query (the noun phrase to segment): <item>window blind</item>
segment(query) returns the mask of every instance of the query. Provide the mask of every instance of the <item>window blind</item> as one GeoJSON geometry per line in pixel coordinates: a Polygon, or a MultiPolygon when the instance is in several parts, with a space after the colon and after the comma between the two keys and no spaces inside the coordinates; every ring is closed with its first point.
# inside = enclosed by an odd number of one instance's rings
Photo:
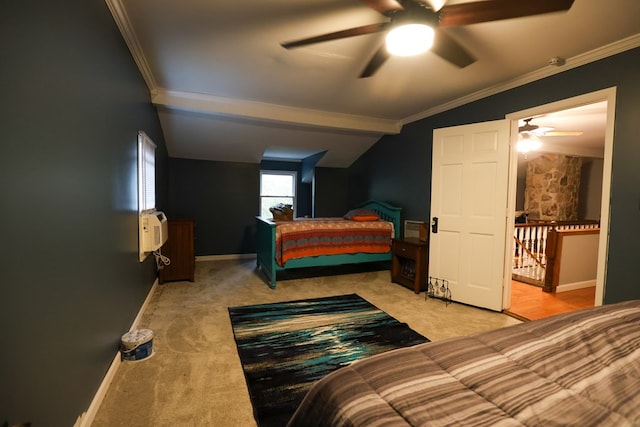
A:
{"type": "Polygon", "coordinates": [[[144,132],[140,131],[138,135],[138,171],[139,193],[139,212],[155,209],[155,153],[156,145],[144,132]]]}

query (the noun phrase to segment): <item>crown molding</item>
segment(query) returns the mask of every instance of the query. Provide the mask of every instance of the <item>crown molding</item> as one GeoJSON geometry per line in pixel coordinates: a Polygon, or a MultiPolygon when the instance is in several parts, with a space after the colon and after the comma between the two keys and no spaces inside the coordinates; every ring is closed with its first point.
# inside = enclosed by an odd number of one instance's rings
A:
{"type": "Polygon", "coordinates": [[[414,122],[490,96],[560,73],[567,71],[571,69],[633,49],[640,46],[640,33],[568,59],[564,65],[560,66],[549,65],[511,80],[504,82],[498,84],[437,106],[416,114],[406,117],[400,121],[402,125],[414,122]]]}
{"type": "Polygon", "coordinates": [[[125,8],[121,0],[105,0],[108,7],[133,57],[152,96],[156,92],[158,87],[154,76],[144,54],[140,45],[139,40],[132,26],[125,8]]]}
{"type": "Polygon", "coordinates": [[[396,121],[369,117],[298,108],[280,105],[187,92],[169,91],[159,87],[132,26],[122,0],[105,0],[108,7],[149,89],[153,103],[171,109],[199,112],[205,114],[264,120],[303,126],[309,126],[359,132],[390,134],[399,134],[403,125],[432,116],[439,113],[554,75],[640,46],[640,33],[586,53],[567,59],[565,64],[560,67],[549,65],[511,80],[495,85],[396,121]]]}
{"type": "Polygon", "coordinates": [[[297,108],[274,104],[227,98],[195,93],[175,91],[169,91],[158,86],[127,13],[122,0],[105,0],[107,5],[150,91],[152,103],[168,108],[202,113],[211,115],[232,116],[241,118],[256,119],[296,125],[330,128],[346,131],[387,134],[398,134],[402,126],[398,121],[315,110],[297,108]]]}
{"type": "Polygon", "coordinates": [[[351,131],[378,134],[399,134],[402,125],[397,121],[361,116],[298,108],[274,104],[208,95],[190,92],[174,91],[158,88],[152,96],[152,103],[166,108],[215,115],[241,117],[295,125],[329,128],[345,131],[351,131]]]}

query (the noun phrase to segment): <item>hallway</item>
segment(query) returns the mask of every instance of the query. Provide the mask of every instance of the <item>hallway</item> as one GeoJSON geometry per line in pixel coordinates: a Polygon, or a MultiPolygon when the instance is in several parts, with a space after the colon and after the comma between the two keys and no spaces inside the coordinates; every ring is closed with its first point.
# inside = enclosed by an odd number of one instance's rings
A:
{"type": "Polygon", "coordinates": [[[522,320],[535,320],[557,314],[594,306],[595,294],[595,287],[593,287],[558,293],[544,293],[541,288],[520,282],[512,281],[511,298],[511,306],[508,310],[504,310],[504,313],[522,320]]]}

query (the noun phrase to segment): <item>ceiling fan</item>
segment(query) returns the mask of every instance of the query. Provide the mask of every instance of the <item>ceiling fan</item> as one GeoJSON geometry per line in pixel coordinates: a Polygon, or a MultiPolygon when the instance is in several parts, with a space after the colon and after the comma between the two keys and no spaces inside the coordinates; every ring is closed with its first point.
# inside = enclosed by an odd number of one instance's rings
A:
{"type": "Polygon", "coordinates": [[[555,128],[549,127],[540,126],[530,123],[533,117],[522,120],[526,123],[524,125],[519,127],[519,134],[526,134],[538,137],[543,136],[578,136],[584,133],[581,131],[556,131],[555,128]]]}
{"type": "MultiPolygon", "coordinates": [[[[385,22],[376,23],[302,39],[283,43],[283,48],[290,49],[316,43],[387,31],[387,46],[380,46],[371,58],[359,77],[371,77],[392,54],[409,55],[405,53],[397,53],[390,44],[394,34],[411,28],[419,31],[422,38],[411,37],[407,40],[420,44],[417,53],[430,49],[437,55],[458,67],[464,68],[477,60],[462,46],[441,29],[451,27],[569,10],[575,0],[489,0],[443,6],[440,10],[435,10],[423,0],[362,0],[371,8],[388,18],[385,22]]],[[[407,39],[399,45],[406,48],[407,39]]]]}

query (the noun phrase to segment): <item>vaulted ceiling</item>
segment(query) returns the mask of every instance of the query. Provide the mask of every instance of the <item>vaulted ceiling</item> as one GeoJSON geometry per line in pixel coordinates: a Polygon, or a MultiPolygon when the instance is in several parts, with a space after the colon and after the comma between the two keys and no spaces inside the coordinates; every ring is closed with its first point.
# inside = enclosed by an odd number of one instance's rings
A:
{"type": "MultiPolygon", "coordinates": [[[[327,154],[317,163],[321,166],[347,167],[384,135],[399,133],[403,125],[482,97],[569,69],[640,45],[640,0],[576,0],[567,11],[441,29],[476,59],[470,66],[459,68],[430,51],[414,57],[390,57],[372,77],[359,78],[360,72],[383,41],[383,33],[362,35],[286,50],[280,43],[388,20],[367,5],[378,0],[179,0],[158,2],[154,0],[106,0],[151,92],[151,100],[157,107],[169,153],[171,157],[257,163],[263,158],[298,159],[327,150],[327,154]]],[[[568,129],[585,127],[568,117],[547,126],[568,129]]],[[[424,0],[437,11],[443,2],[424,0]]],[[[446,6],[470,2],[449,0],[446,6]]]]}

